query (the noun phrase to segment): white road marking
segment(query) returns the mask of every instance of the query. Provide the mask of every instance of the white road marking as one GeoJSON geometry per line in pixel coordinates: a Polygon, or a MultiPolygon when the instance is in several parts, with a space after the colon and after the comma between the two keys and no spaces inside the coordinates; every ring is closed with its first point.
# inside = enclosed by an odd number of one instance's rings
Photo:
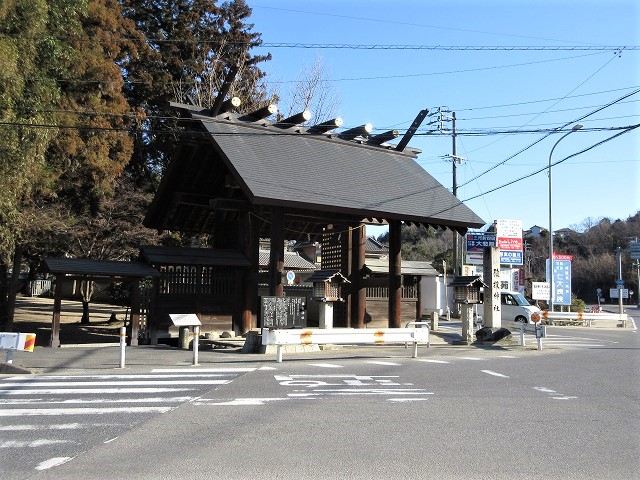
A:
{"type": "Polygon", "coordinates": [[[518,356],[510,355],[500,355],[497,357],[501,358],[505,358],[514,359],[519,358],[518,356]]]}
{"type": "Polygon", "coordinates": [[[323,368],[345,368],[341,365],[324,363],[311,363],[313,364],[309,364],[309,365],[323,368]]]}
{"type": "Polygon", "coordinates": [[[66,382],[61,385],[59,382],[30,382],[26,385],[23,383],[0,383],[1,388],[14,387],[23,387],[27,386],[31,388],[36,387],[56,387],[79,386],[106,386],[133,385],[139,386],[162,385],[221,385],[230,383],[232,380],[211,379],[213,380],[178,380],[144,381],[130,382],[126,381],[78,382],[66,382]]]}
{"type": "Polygon", "coordinates": [[[89,407],[85,408],[44,409],[22,409],[0,410],[0,417],[21,416],[37,416],[72,415],[94,415],[120,413],[130,413],[134,414],[141,413],[164,413],[171,410],[173,407],[158,407],[148,406],[146,407],[113,407],[93,408],[89,407]]]}
{"type": "Polygon", "coordinates": [[[133,398],[123,398],[109,399],[105,398],[93,399],[81,399],[83,398],[60,400],[59,401],[53,400],[49,401],[40,399],[14,399],[0,400],[0,405],[36,405],[71,404],[112,403],[174,403],[187,402],[198,397],[188,396],[184,396],[180,397],[173,397],[133,398]]]}
{"type": "Polygon", "coordinates": [[[422,389],[382,389],[378,388],[366,389],[357,389],[341,388],[339,389],[314,389],[313,393],[327,395],[400,395],[433,395],[433,392],[427,392],[422,389]]]}
{"type": "Polygon", "coordinates": [[[26,441],[12,440],[0,442],[0,448],[36,448],[46,446],[63,444],[74,443],[70,440],[60,440],[40,439],[35,440],[28,440],[26,441]]]}
{"type": "Polygon", "coordinates": [[[261,367],[257,370],[277,370],[277,367],[263,366],[264,367],[261,367]]]}
{"type": "Polygon", "coordinates": [[[448,364],[450,363],[449,361],[430,359],[418,359],[418,361],[432,363],[444,364],[448,364]]]}
{"type": "Polygon", "coordinates": [[[552,398],[555,400],[564,400],[575,399],[578,397],[574,396],[569,396],[563,395],[561,396],[553,396],[552,398]]]}
{"type": "Polygon", "coordinates": [[[545,393],[556,393],[556,391],[545,387],[534,387],[535,390],[545,393]]]}
{"type": "Polygon", "coordinates": [[[365,363],[375,364],[380,365],[396,366],[400,366],[403,364],[393,362],[379,361],[365,361],[365,363]]]}
{"type": "Polygon", "coordinates": [[[165,373],[172,373],[176,372],[181,373],[242,373],[255,371],[256,367],[224,367],[220,368],[204,368],[182,369],[153,369],[152,372],[165,373]]]}
{"type": "Polygon", "coordinates": [[[202,399],[192,403],[195,405],[214,406],[242,406],[259,405],[263,405],[268,402],[284,400],[289,400],[286,398],[237,398],[237,399],[226,401],[212,400],[202,399]]]}
{"type": "Polygon", "coordinates": [[[75,457],[55,457],[48,460],[42,462],[34,468],[37,470],[44,470],[60,465],[69,461],[75,457]]]}
{"type": "MultiPolygon", "coordinates": [[[[126,374],[104,375],[59,375],[40,375],[33,377],[10,377],[5,379],[5,381],[10,380],[32,384],[38,381],[47,380],[71,380],[88,379],[98,380],[121,379],[154,379],[177,378],[185,378],[186,376],[180,372],[173,374],[126,374]]],[[[232,373],[194,373],[187,376],[188,378],[195,377],[204,377],[208,378],[215,377],[229,377],[235,375],[232,373]]]]}
{"type": "Polygon", "coordinates": [[[42,425],[26,424],[18,425],[0,426],[0,431],[27,431],[50,430],[71,430],[87,428],[93,428],[107,426],[112,426],[116,424],[85,423],[70,423],[66,424],[54,424],[42,425]]]}
{"type": "Polygon", "coordinates": [[[387,399],[387,401],[394,402],[405,402],[403,403],[412,402],[424,401],[429,400],[426,398],[394,398],[390,399],[387,399]]]}
{"type": "Polygon", "coordinates": [[[489,370],[481,370],[482,372],[493,376],[505,378],[510,378],[509,376],[496,372],[489,370]]]}
{"type": "Polygon", "coordinates": [[[482,358],[474,357],[459,357],[462,359],[467,360],[478,361],[483,360],[482,358]]]}
{"type": "Polygon", "coordinates": [[[178,392],[196,390],[192,388],[174,388],[160,387],[156,388],[144,387],[128,387],[126,388],[92,388],[60,389],[31,389],[9,390],[0,390],[0,394],[11,395],[48,395],[71,394],[103,394],[112,393],[116,394],[127,393],[155,393],[178,392]]]}

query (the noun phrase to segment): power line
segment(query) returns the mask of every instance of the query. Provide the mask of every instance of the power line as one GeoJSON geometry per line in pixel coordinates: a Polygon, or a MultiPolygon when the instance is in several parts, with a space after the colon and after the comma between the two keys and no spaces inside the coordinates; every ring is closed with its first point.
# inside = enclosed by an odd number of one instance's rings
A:
{"type": "Polygon", "coordinates": [[[558,45],[552,46],[546,46],[542,45],[536,46],[532,45],[528,46],[482,45],[423,45],[389,44],[385,45],[381,44],[344,44],[322,43],[290,43],[286,42],[274,43],[266,42],[255,48],[265,47],[280,48],[321,49],[377,50],[409,50],[414,51],[418,50],[433,51],[611,51],[617,54],[624,50],[640,50],[640,46],[632,45],[617,46],[605,45],[563,46],[558,45]]]}
{"type": "MultiPolygon", "coordinates": [[[[597,113],[627,98],[640,92],[640,88],[639,88],[609,103],[594,110],[589,113],[567,123],[556,129],[546,132],[545,135],[505,159],[497,164],[481,173],[476,179],[481,177],[492,171],[500,166],[505,164],[508,161],[532,147],[543,140],[551,134],[560,132],[565,128],[570,125],[597,113]]],[[[461,187],[466,185],[475,179],[472,179],[459,186],[461,187]]]]}
{"type": "MultiPolygon", "coordinates": [[[[291,42],[253,42],[198,38],[187,39],[183,38],[156,38],[147,36],[146,41],[150,43],[159,44],[165,43],[169,44],[176,43],[194,45],[220,45],[257,48],[327,49],[368,50],[451,51],[612,51],[618,53],[624,50],[629,51],[640,50],[640,45],[447,45],[437,44],[433,45],[389,44],[360,44],[338,43],[313,43],[291,42]]],[[[21,34],[3,34],[4,37],[17,37],[24,39],[43,40],[39,37],[26,37],[21,34]]],[[[114,38],[115,40],[140,42],[140,38],[126,37],[114,38]]],[[[49,38],[76,38],[69,34],[68,36],[52,36],[49,38]]]]}
{"type": "Polygon", "coordinates": [[[619,132],[614,135],[592,145],[553,163],[521,177],[489,190],[481,194],[476,195],[463,200],[463,203],[483,196],[501,189],[538,174],[547,170],[551,167],[555,166],[581,154],[593,149],[618,137],[634,130],[640,127],[640,124],[636,124],[628,127],[619,132]]]}

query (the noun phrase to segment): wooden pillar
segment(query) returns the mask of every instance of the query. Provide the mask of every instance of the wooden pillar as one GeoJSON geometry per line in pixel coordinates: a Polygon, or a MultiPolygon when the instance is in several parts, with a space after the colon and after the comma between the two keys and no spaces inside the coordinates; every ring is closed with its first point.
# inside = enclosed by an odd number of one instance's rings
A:
{"type": "MultiPolygon", "coordinates": [[[[160,277],[154,277],[152,281],[151,299],[149,309],[147,312],[147,326],[149,334],[149,343],[152,345],[158,345],[158,333],[159,311],[160,281],[160,277]]],[[[161,271],[161,267],[157,266],[157,270],[161,271]]]]}
{"type": "Polygon", "coordinates": [[[240,216],[239,222],[238,237],[240,248],[250,263],[250,266],[242,272],[242,285],[240,297],[240,307],[238,325],[241,334],[243,335],[253,328],[257,326],[258,282],[259,260],[259,230],[258,225],[259,219],[253,216],[248,212],[243,212],[240,216]]]}
{"type": "Polygon", "coordinates": [[[64,280],[62,275],[57,275],[55,279],[55,287],[54,306],[53,313],[51,330],[50,347],[60,347],[60,335],[61,313],[61,303],[64,280]]]}
{"type": "Polygon", "coordinates": [[[395,328],[401,327],[401,296],[402,292],[401,279],[401,221],[390,221],[389,226],[389,274],[388,278],[389,298],[388,310],[389,314],[389,328],[395,328]]]}
{"type": "Polygon", "coordinates": [[[356,328],[365,328],[366,290],[363,285],[362,278],[362,273],[365,263],[366,229],[365,225],[360,225],[360,228],[354,228],[351,232],[351,279],[350,292],[351,308],[350,312],[351,316],[351,327],[356,328]]]}
{"type": "Polygon", "coordinates": [[[131,305],[131,331],[129,341],[129,346],[138,346],[138,340],[140,320],[140,308],[141,304],[140,285],[141,278],[132,282],[131,305]]]}
{"type": "Polygon", "coordinates": [[[284,272],[284,213],[281,207],[273,207],[272,212],[270,242],[269,282],[269,296],[283,296],[284,292],[283,284],[282,280],[284,272]]]}
{"type": "Polygon", "coordinates": [[[422,276],[417,276],[416,295],[417,293],[416,310],[416,321],[421,321],[422,315],[422,303],[421,296],[422,288],[421,286],[422,276]]]}

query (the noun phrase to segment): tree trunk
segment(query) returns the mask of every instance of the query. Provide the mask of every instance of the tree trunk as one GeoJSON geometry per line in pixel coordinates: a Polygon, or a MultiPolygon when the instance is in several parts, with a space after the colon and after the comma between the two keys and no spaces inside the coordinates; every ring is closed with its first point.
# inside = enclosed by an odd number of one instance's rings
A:
{"type": "Polygon", "coordinates": [[[14,320],[15,306],[16,298],[20,283],[20,275],[23,256],[23,250],[21,247],[17,246],[14,253],[13,268],[12,278],[9,286],[7,310],[7,323],[12,329],[14,320]]]}
{"type": "Polygon", "coordinates": [[[82,311],[81,324],[89,324],[90,322],[89,307],[89,302],[88,302],[83,299],[82,302],[82,311]]]}
{"type": "Polygon", "coordinates": [[[86,280],[81,282],[80,289],[81,290],[82,302],[83,311],[81,320],[81,324],[90,324],[90,319],[89,304],[91,300],[94,288],[94,281],[86,280]]]}
{"type": "Polygon", "coordinates": [[[7,277],[8,270],[5,262],[0,258],[0,331],[12,331],[8,328],[11,326],[8,322],[8,301],[9,283],[7,277]]]}

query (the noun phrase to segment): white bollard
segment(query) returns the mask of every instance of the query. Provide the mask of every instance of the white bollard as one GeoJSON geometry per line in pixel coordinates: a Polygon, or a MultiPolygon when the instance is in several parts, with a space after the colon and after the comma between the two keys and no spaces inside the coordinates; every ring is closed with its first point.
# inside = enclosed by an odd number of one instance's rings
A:
{"type": "Polygon", "coordinates": [[[525,345],[526,347],[525,336],[525,327],[524,323],[521,323],[520,326],[520,345],[524,347],[525,345]]]}
{"type": "Polygon", "coordinates": [[[13,362],[14,354],[12,349],[7,350],[6,361],[5,363],[10,364],[14,363],[13,362]]]}
{"type": "Polygon", "coordinates": [[[539,351],[542,350],[542,337],[544,332],[542,326],[537,323],[535,327],[536,331],[537,343],[537,348],[539,351]]]}
{"type": "Polygon", "coordinates": [[[278,363],[282,363],[282,345],[279,345],[279,343],[276,347],[276,362],[278,363]]]}
{"type": "Polygon", "coordinates": [[[194,366],[198,365],[199,342],[199,337],[200,327],[198,326],[194,326],[193,329],[193,364],[194,366]]]}
{"type": "Polygon", "coordinates": [[[119,333],[120,337],[120,368],[125,368],[125,358],[126,336],[126,328],[124,327],[120,327],[119,333]]]}

